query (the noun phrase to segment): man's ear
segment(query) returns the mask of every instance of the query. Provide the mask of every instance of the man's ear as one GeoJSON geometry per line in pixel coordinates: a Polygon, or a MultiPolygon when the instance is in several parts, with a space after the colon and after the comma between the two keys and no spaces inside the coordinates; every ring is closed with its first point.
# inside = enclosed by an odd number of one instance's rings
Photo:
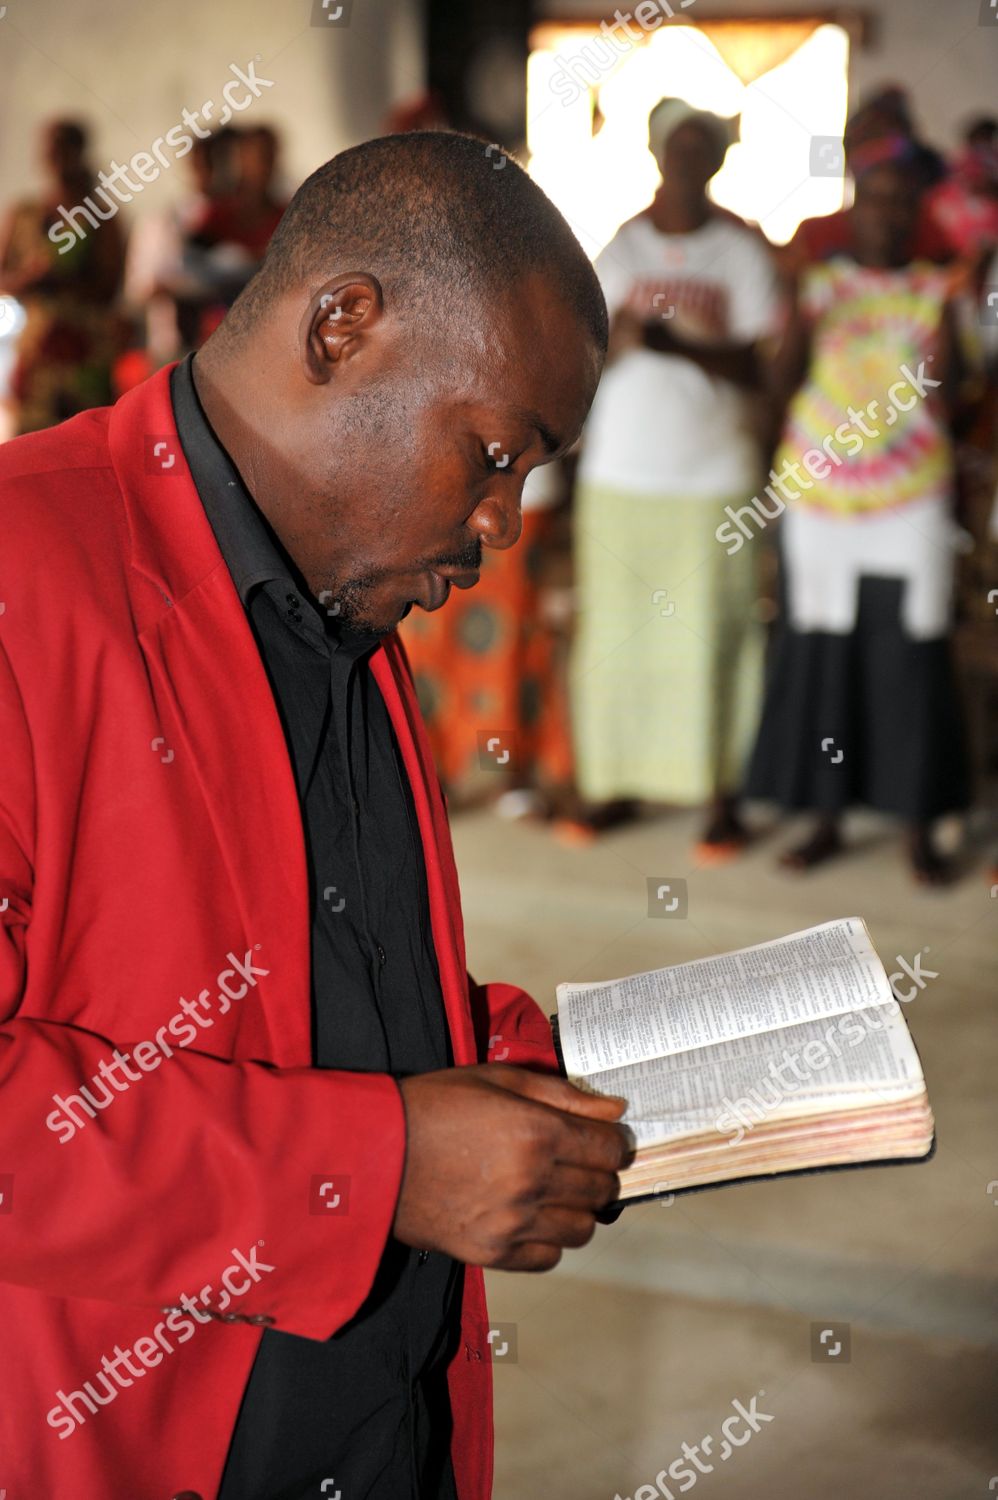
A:
{"type": "Polygon", "coordinates": [[[302,362],[307,379],[314,384],[324,384],[332,378],[338,365],[358,352],[383,316],[383,293],[378,279],[365,272],[347,272],[325,283],[312,298],[301,323],[300,342],[302,362]]]}

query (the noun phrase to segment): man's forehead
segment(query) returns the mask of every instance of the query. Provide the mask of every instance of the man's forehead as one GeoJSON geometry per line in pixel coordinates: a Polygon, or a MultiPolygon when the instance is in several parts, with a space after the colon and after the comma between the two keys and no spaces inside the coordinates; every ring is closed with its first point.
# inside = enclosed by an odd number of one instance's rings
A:
{"type": "Polygon", "coordinates": [[[591,402],[603,362],[593,339],[577,317],[567,307],[555,317],[532,318],[526,310],[497,337],[490,354],[481,365],[481,384],[491,400],[509,411],[511,417],[526,419],[547,441],[546,434],[562,434],[566,424],[579,421],[591,402]]]}
{"type": "Polygon", "coordinates": [[[574,440],[594,395],[602,365],[602,354],[580,317],[547,280],[538,276],[519,281],[488,305],[467,310],[453,327],[434,381],[446,406],[455,414],[457,409],[476,410],[488,419],[536,429],[549,453],[574,440]]]}

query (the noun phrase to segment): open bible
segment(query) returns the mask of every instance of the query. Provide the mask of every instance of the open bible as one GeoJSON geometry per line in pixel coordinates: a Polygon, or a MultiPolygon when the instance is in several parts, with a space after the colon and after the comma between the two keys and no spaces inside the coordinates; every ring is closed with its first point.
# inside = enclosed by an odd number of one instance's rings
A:
{"type": "Polygon", "coordinates": [[[621,1200],[661,1195],[758,1176],[927,1157],[933,1149],[934,1125],[921,1066],[902,1011],[862,919],[846,918],[737,951],[607,982],[559,985],[557,992],[557,1033],[566,1076],[585,1089],[627,1098],[624,1120],[635,1140],[635,1160],[621,1173],[621,1200]]]}

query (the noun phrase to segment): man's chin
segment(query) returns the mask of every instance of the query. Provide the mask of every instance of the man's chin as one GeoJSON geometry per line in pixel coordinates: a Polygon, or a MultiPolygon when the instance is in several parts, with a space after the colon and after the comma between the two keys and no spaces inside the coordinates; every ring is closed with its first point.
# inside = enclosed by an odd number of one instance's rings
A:
{"type": "Polygon", "coordinates": [[[413,608],[413,602],[409,601],[391,620],[380,619],[376,620],[365,617],[353,617],[341,616],[341,625],[354,634],[381,639],[390,635],[413,608]]]}
{"type": "Polygon", "coordinates": [[[355,588],[348,590],[343,588],[338,597],[339,601],[338,616],[340,625],[353,633],[379,637],[388,636],[408,616],[417,603],[424,607],[422,599],[403,596],[401,592],[387,593],[369,588],[355,588]]]}
{"type": "Polygon", "coordinates": [[[386,636],[395,630],[400,623],[410,614],[419,601],[413,600],[407,600],[399,609],[392,619],[388,620],[369,621],[365,628],[372,634],[380,636],[386,636]]]}

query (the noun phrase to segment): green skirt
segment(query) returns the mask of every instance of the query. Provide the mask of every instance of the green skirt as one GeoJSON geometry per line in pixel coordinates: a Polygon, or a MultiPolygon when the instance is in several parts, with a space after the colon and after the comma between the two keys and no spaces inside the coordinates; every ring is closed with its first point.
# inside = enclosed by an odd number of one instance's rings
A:
{"type": "Polygon", "coordinates": [[[726,519],[724,507],[745,504],[748,493],[713,500],[642,496],[582,482],[576,490],[575,545],[578,612],[572,664],[573,722],[578,785],[584,797],[596,801],[625,797],[694,805],[738,788],[758,720],[762,688],[763,632],[754,607],[758,596],[755,550],[749,543],[730,557],[714,531],[726,519]]]}

